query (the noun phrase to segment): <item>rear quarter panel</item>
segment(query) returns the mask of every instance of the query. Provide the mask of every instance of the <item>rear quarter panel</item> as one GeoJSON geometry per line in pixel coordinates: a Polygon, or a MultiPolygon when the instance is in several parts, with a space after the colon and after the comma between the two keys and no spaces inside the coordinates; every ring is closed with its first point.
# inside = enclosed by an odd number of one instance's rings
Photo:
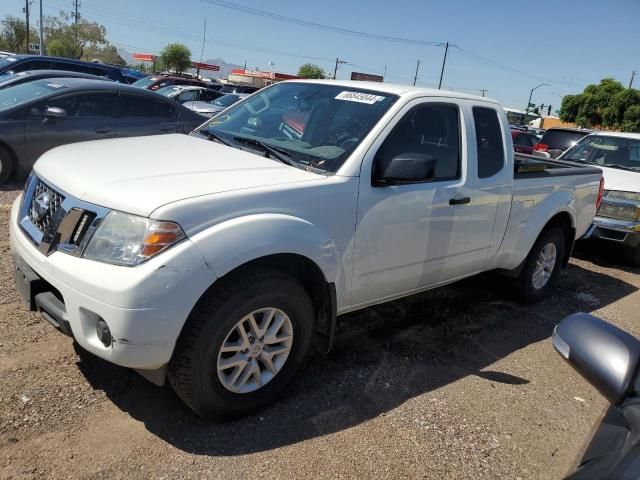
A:
{"type": "Polygon", "coordinates": [[[570,175],[558,177],[538,177],[515,179],[511,213],[503,241],[495,262],[494,268],[514,269],[525,259],[539,235],[550,220],[563,211],[570,215],[576,240],[585,234],[592,222],[596,212],[595,206],[599,187],[600,175],[596,174],[570,175]]]}

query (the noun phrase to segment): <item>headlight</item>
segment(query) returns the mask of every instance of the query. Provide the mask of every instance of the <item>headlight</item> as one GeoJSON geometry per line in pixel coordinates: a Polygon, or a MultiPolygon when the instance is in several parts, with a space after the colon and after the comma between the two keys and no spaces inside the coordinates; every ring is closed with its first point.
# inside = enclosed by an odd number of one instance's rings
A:
{"type": "Polygon", "coordinates": [[[157,254],[184,238],[185,234],[178,224],[172,222],[151,220],[146,218],[120,212],[112,211],[103,220],[91,238],[84,252],[83,257],[99,261],[121,265],[137,265],[157,254]]]}
{"type": "Polygon", "coordinates": [[[640,194],[633,192],[611,191],[605,191],[603,195],[605,199],[612,199],[608,202],[604,201],[597,212],[599,216],[632,221],[640,220],[640,194]]]}

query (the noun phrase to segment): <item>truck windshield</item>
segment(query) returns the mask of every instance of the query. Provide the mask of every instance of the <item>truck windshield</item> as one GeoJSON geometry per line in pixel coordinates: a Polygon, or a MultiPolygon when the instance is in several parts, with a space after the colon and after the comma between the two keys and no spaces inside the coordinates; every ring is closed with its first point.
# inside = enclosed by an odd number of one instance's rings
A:
{"type": "Polygon", "coordinates": [[[67,89],[65,85],[55,82],[55,80],[36,80],[0,90],[0,111],[4,111],[21,105],[35,99],[47,96],[55,92],[67,89]]]}
{"type": "Polygon", "coordinates": [[[584,162],[602,166],[640,171],[640,140],[628,138],[599,135],[585,137],[561,157],[564,160],[584,162]]]}
{"type": "Polygon", "coordinates": [[[397,99],[397,95],[336,85],[295,82],[278,83],[254,94],[213,118],[194,132],[206,135],[210,138],[223,138],[228,145],[246,148],[249,139],[255,147],[259,142],[286,152],[288,157],[299,167],[335,172],[397,99]]]}

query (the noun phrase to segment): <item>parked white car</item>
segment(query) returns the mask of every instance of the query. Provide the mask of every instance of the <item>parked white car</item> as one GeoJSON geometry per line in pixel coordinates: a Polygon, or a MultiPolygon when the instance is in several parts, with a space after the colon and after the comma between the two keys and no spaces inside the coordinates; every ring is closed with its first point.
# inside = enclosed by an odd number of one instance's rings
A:
{"type": "Polygon", "coordinates": [[[56,148],[40,157],[22,195],[13,205],[10,228],[17,287],[30,306],[89,351],[113,363],[135,369],[159,385],[167,378],[181,399],[201,416],[242,414],[270,402],[300,368],[313,342],[326,351],[332,346],[337,315],[443,285],[487,270],[499,270],[512,278],[524,302],[544,299],[561,267],[567,264],[574,241],[588,230],[595,214],[601,179],[600,169],[568,163],[515,159],[508,122],[500,104],[489,99],[446,91],[377,83],[319,80],[282,82],[255,93],[209,121],[191,134],[88,142],[56,148]]]}
{"type": "Polygon", "coordinates": [[[640,268],[640,134],[599,132],[585,137],[573,147],[562,155],[562,159],[598,166],[603,172],[605,188],[602,203],[598,211],[590,237],[607,241],[621,248],[629,264],[640,268]]]}

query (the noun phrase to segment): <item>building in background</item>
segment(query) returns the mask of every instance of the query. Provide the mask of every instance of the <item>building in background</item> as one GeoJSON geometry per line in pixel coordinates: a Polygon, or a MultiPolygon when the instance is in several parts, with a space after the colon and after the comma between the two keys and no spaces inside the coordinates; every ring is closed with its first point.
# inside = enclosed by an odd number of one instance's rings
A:
{"type": "Polygon", "coordinates": [[[280,81],[301,78],[297,76],[282,73],[265,71],[249,70],[240,68],[238,69],[233,69],[228,77],[228,83],[245,85],[260,88],[267,86],[280,81]]]}

